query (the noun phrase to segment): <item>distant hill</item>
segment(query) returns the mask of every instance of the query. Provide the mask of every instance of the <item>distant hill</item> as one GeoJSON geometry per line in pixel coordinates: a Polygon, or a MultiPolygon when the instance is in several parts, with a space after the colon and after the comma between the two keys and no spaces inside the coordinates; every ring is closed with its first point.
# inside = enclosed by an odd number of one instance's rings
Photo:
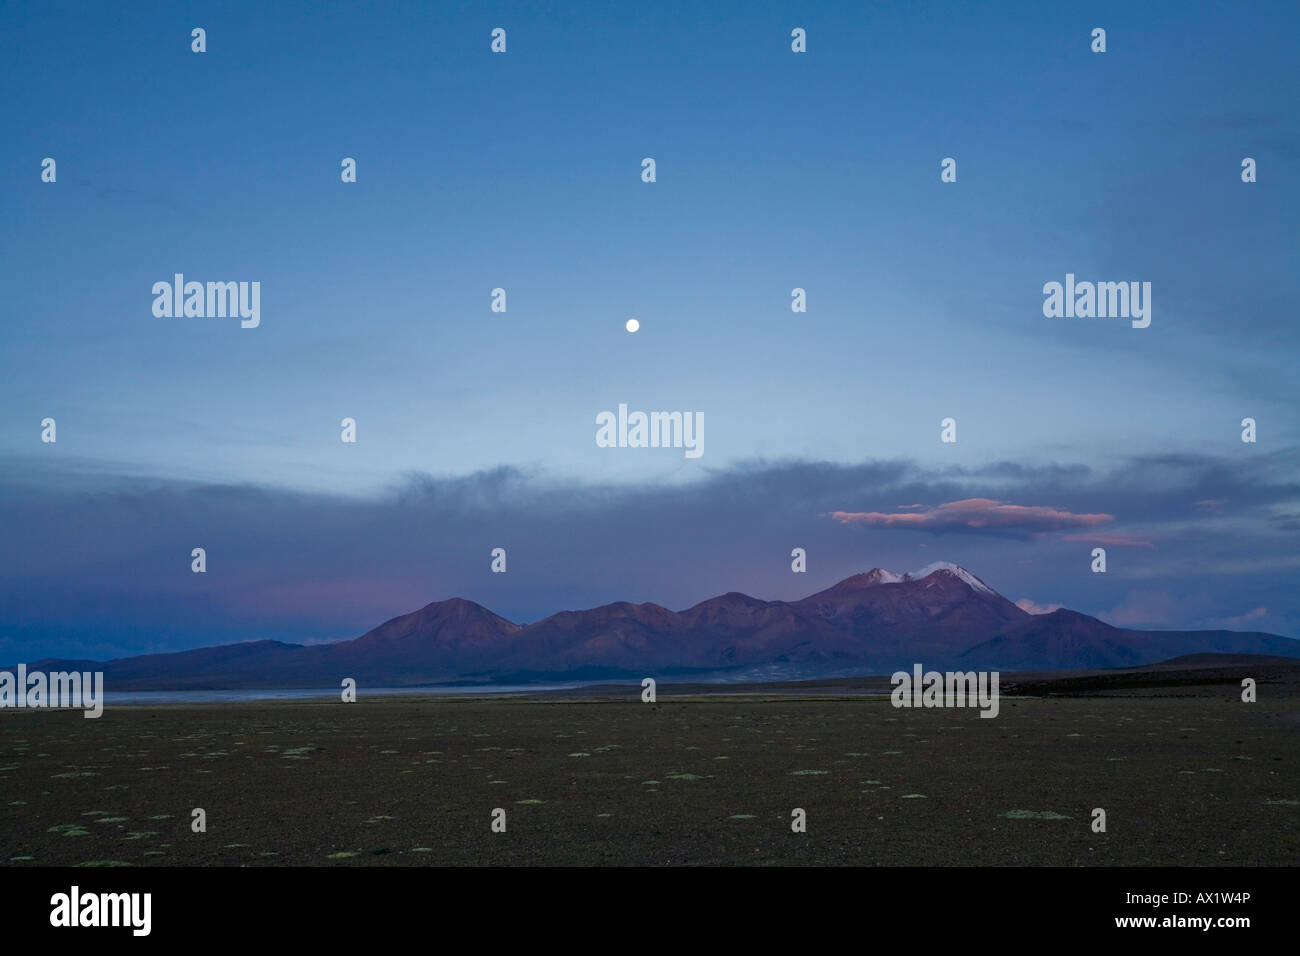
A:
{"type": "Polygon", "coordinates": [[[1282,657],[1300,657],[1300,641],[1284,637],[1255,632],[1209,631],[1153,631],[1118,629],[1089,616],[1065,609],[1037,616],[988,641],[978,644],[962,653],[961,662],[984,667],[995,661],[1002,670],[1071,670],[1130,667],[1194,655],[1276,655],[1282,657]]]}
{"type": "Polygon", "coordinates": [[[337,686],[348,676],[362,685],[405,686],[451,682],[526,683],[654,677],[786,680],[890,672],[914,665],[989,670],[1081,670],[1140,666],[1191,654],[1300,656],[1300,641],[1275,635],[1224,631],[1144,631],[1115,628],[1087,615],[1063,609],[1039,616],[1029,615],[964,568],[941,562],[908,575],[874,568],[796,602],[766,601],[733,591],[676,612],[655,604],[618,602],[587,610],[561,612],[523,627],[473,602],[456,597],[392,619],[356,639],[333,644],[303,646],[268,640],[102,662],[45,660],[28,664],[31,670],[103,670],[109,690],[188,690],[337,686]]]}

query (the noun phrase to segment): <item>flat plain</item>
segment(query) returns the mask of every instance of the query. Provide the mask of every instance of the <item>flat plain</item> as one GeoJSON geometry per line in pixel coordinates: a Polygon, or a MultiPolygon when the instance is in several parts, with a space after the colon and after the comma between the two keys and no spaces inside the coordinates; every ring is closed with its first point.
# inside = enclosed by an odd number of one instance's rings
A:
{"type": "MultiPolygon", "coordinates": [[[[695,688],[661,687],[656,704],[641,703],[639,688],[508,698],[405,697],[265,703],[109,706],[97,721],[73,711],[7,711],[0,715],[0,865],[272,866],[277,865],[1293,865],[1300,862],[1300,682],[1293,664],[1260,678],[1258,703],[1242,703],[1236,676],[1170,673],[1143,686],[1060,683],[1061,695],[1003,696],[998,718],[981,718],[975,709],[895,709],[886,696],[835,691],[704,696],[695,688]],[[1092,831],[1093,808],[1106,810],[1106,832],[1092,831]],[[206,833],[191,830],[193,809],[206,812],[206,833]],[[794,809],[806,812],[806,833],[791,831],[794,809]],[[505,810],[505,833],[490,827],[495,809],[505,810]]],[[[1045,693],[1052,682],[1022,686],[1045,693]]]]}

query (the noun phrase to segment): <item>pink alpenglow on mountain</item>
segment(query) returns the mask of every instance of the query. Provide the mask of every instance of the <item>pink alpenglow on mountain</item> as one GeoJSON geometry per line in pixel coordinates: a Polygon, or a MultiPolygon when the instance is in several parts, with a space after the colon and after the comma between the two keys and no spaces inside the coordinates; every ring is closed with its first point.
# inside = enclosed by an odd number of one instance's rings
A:
{"type": "Polygon", "coordinates": [[[588,610],[561,612],[522,627],[469,600],[452,598],[394,618],[352,641],[308,646],[264,641],[108,661],[42,661],[42,669],[103,669],[109,690],[336,687],[344,676],[369,686],[411,686],[442,682],[511,683],[658,678],[777,680],[888,673],[924,660],[928,666],[1009,671],[1019,669],[1085,669],[1140,665],[1197,653],[1252,654],[1300,657],[1300,640],[1254,632],[1125,630],[1066,608],[1034,615],[1006,599],[973,573],[946,561],[905,574],[875,567],[798,601],[768,601],[732,591],[677,612],[653,603],[616,602],[588,610]]]}

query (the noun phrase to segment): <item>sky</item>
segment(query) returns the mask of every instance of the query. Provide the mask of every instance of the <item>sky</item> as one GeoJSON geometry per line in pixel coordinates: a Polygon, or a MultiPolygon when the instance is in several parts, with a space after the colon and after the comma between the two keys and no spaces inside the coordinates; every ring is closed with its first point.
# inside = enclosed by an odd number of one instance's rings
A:
{"type": "Polygon", "coordinates": [[[0,209],[0,660],[131,654],[269,637],[293,642],[344,639],[436,599],[467,596],[518,622],[616,600],[653,601],[678,609],[728,589],[792,600],[861,570],[955,560],[1027,608],[1062,604],[1128,627],[1228,627],[1300,636],[1300,376],[1296,376],[1300,174],[1295,5],[1083,4],[255,4],[6,5],[0,12],[0,209]],[[178,273],[193,281],[259,281],[261,320],[156,317],[152,287],[178,273]],[[598,447],[596,415],[619,407],[702,414],[704,450],[598,447]],[[1080,280],[1151,282],[1151,320],[1045,317],[1043,285],[1080,280]],[[507,548],[508,573],[490,573],[491,548],[507,548]],[[808,549],[808,573],[791,573],[791,548],[808,549]],[[208,572],[190,573],[191,548],[207,549],[208,572]],[[1097,545],[1108,547],[1107,573],[1088,570],[1097,545]],[[807,312],[791,312],[791,289],[806,289],[807,312]],[[356,183],[340,181],[342,158],[356,159],[356,183]],[[1257,161],[1257,182],[1242,183],[1242,157],[1257,161]],[[793,28],[807,31],[807,53],[791,52],[793,28]],[[490,51],[493,28],[506,29],[506,53],[490,51]],[[192,28],[206,30],[206,53],[191,52],[192,28]],[[957,420],[957,442],[939,441],[946,417],[957,420]],[[1093,28],[1106,29],[1106,53],[1091,52],[1093,28]],[[1256,419],[1257,442],[1241,442],[1244,417],[1256,419]],[[41,182],[43,158],[57,160],[56,182],[41,182]],[[45,417],[57,421],[57,442],[40,441],[45,417]],[[339,440],[346,417],[357,421],[357,442],[339,440]],[[956,159],[957,182],[940,182],[946,157],[956,159]],[[492,312],[492,289],[506,289],[507,311],[492,312]],[[656,160],[656,182],[642,182],[643,158],[656,160]]]}

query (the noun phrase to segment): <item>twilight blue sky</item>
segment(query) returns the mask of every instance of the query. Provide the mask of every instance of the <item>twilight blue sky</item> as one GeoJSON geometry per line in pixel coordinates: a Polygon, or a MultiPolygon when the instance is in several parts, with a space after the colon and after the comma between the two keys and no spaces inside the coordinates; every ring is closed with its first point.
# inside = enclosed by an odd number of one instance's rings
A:
{"type": "Polygon", "coordinates": [[[519,620],[623,598],[681,607],[727,589],[793,599],[876,564],[906,571],[942,557],[966,565],[1012,599],[1060,603],[1130,626],[1234,627],[1300,635],[1300,438],[1298,354],[1300,147],[1295,4],[654,4],[7,4],[0,13],[0,209],[0,659],[119,654],[263,637],[311,641],[348,637],[428,601],[460,594],[519,620]],[[692,462],[678,450],[597,448],[594,416],[623,402],[634,409],[702,411],[705,455],[692,462]],[[1152,282],[1152,326],[1134,330],[1125,319],[1045,319],[1041,286],[1065,277],[1152,282]],[[151,286],[179,271],[194,281],[259,280],[262,326],[245,331],[235,319],[156,319],[151,286]],[[1108,575],[1088,573],[1089,534],[1111,545],[1108,575]],[[809,547],[809,574],[790,574],[789,549],[809,547]],[[509,549],[508,574],[487,573],[493,546],[509,549]],[[193,546],[208,548],[208,575],[188,571],[193,546]],[[943,417],[958,419],[958,443],[938,442],[943,417]],[[339,441],[340,419],[358,420],[358,444],[339,441]],[[339,182],[342,157],[358,160],[358,183],[339,182]],[[58,443],[40,443],[40,419],[58,420],[58,443]],[[1244,416],[1259,421],[1258,444],[1239,441],[1244,416]],[[488,52],[495,26],[508,30],[508,53],[488,52]],[[1240,182],[1243,156],[1257,159],[1259,182],[1240,182]],[[193,26],[207,29],[207,53],[189,52],[193,26]],[[794,26],[808,30],[808,53],[789,51],[794,26]],[[794,286],[808,290],[808,313],[789,311],[794,286]],[[939,160],[952,156],[959,181],[941,184],[939,160]],[[39,181],[44,156],[58,160],[58,182],[39,181]],[[508,313],[488,309],[495,286],[508,290],[508,313]],[[1107,29],[1108,53],[1088,49],[1095,26],[1107,29]],[[657,159],[658,182],[640,182],[644,156],[657,159]]]}

